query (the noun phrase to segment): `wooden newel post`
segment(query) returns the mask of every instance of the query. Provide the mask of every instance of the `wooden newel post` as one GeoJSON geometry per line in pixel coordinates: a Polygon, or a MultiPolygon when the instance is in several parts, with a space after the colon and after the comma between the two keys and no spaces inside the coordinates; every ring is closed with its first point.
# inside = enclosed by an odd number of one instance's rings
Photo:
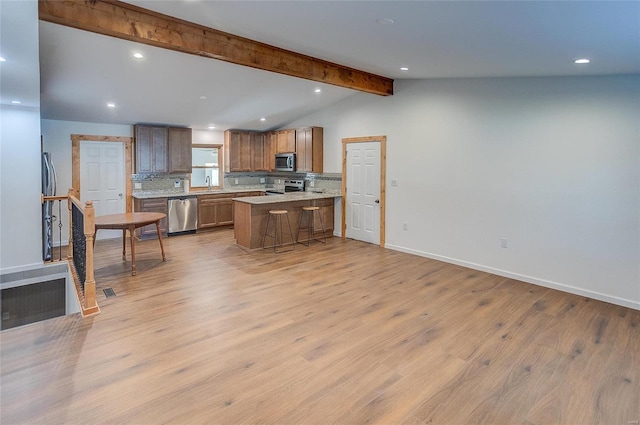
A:
{"type": "Polygon", "coordinates": [[[94,276],[94,254],[93,250],[95,234],[95,210],[91,201],[85,202],[84,233],[86,240],[86,274],[85,285],[84,285],[86,309],[89,309],[97,306],[96,299],[96,288],[94,276]]]}

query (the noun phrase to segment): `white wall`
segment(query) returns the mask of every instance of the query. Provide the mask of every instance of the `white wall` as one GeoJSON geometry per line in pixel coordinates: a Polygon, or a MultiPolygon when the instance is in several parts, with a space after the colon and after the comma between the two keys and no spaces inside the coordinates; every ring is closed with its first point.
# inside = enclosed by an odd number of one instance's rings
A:
{"type": "Polygon", "coordinates": [[[393,97],[358,95],[292,124],[324,126],[325,172],[341,172],[341,138],[375,135],[387,135],[387,247],[401,250],[640,309],[640,75],[603,77],[411,80],[397,81],[393,97]],[[500,248],[500,238],[508,238],[508,249],[500,248]],[[391,178],[397,179],[398,187],[390,187],[391,178]],[[402,222],[408,222],[408,231],[402,231],[402,222]]]}
{"type": "MultiPolygon", "coordinates": [[[[31,268],[42,264],[42,240],[41,203],[40,115],[39,100],[35,104],[27,107],[0,105],[0,272],[5,273],[31,268]]],[[[5,42],[12,42],[22,47],[18,58],[18,63],[8,61],[5,66],[19,66],[26,70],[32,67],[39,67],[38,44],[38,20],[37,1],[7,2],[2,5],[0,18],[1,38],[0,47],[4,52],[5,42]]],[[[25,98],[38,99],[39,87],[39,73],[24,72],[20,85],[25,98]]],[[[0,79],[0,89],[5,90],[6,81],[0,79]]]]}
{"type": "Polygon", "coordinates": [[[224,144],[224,132],[216,130],[197,130],[193,129],[192,132],[192,144],[217,144],[221,145],[224,144]]]}
{"type": "Polygon", "coordinates": [[[40,134],[39,127],[40,113],[38,109],[3,106],[0,109],[1,122],[0,167],[0,269],[3,273],[42,265],[42,208],[40,200],[41,186],[40,134]]]}

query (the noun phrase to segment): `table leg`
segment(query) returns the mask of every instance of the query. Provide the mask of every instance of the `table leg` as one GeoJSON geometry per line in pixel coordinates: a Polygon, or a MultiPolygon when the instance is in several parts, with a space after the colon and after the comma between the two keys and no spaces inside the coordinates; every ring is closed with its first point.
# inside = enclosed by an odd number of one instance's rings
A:
{"type": "Polygon", "coordinates": [[[126,260],[126,229],[123,229],[123,242],[122,255],[122,259],[125,260],[126,260]]]}
{"type": "MultiPolygon", "coordinates": [[[[130,240],[131,247],[132,267],[132,276],[135,276],[136,274],[135,254],[135,250],[134,237],[131,237],[130,240]]],[[[135,227],[131,226],[130,231],[130,233],[132,236],[135,229],[135,227]]]]}
{"type": "Polygon", "coordinates": [[[166,261],[165,253],[164,251],[162,239],[161,235],[161,231],[159,225],[159,221],[156,221],[156,226],[158,238],[160,244],[162,255],[163,261],[166,261]]]}

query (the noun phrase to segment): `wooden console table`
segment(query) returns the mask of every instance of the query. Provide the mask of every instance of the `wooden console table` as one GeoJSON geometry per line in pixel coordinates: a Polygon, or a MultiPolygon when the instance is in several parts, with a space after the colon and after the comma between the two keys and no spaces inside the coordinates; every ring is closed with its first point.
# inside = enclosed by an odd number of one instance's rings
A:
{"type": "MultiPolygon", "coordinates": [[[[142,212],[136,212],[132,213],[126,213],[98,216],[95,217],[95,228],[96,234],[99,229],[122,229],[123,233],[123,260],[126,260],[126,231],[129,230],[131,238],[132,275],[136,276],[134,233],[135,229],[144,226],[155,223],[163,261],[166,261],[159,224],[160,220],[164,219],[167,215],[162,213],[142,212]]],[[[96,239],[94,236],[94,245],[96,239]]]]}

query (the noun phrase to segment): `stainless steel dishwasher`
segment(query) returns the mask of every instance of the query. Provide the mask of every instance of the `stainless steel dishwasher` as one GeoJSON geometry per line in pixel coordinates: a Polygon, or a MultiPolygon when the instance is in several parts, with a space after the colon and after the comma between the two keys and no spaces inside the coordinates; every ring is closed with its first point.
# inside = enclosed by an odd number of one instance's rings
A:
{"type": "Polygon", "coordinates": [[[178,234],[195,232],[197,227],[197,197],[193,196],[184,196],[186,197],[172,198],[168,199],[168,234],[169,236],[178,234]]]}

